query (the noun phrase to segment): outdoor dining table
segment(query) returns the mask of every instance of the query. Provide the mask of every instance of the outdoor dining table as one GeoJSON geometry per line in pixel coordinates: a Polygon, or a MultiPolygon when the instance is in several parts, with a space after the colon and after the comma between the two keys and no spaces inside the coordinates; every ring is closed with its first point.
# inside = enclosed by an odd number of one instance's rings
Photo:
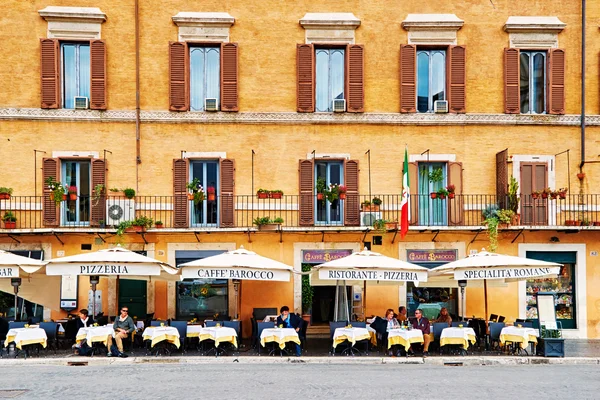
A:
{"type": "Polygon", "coordinates": [[[164,327],[147,327],[143,332],[142,336],[144,341],[149,340],[151,341],[151,346],[152,348],[157,344],[161,342],[166,342],[174,344],[178,349],[180,346],[180,338],[179,331],[174,327],[170,327],[166,326],[164,327]]]}
{"type": "Polygon", "coordinates": [[[467,327],[449,327],[443,329],[441,333],[440,340],[440,347],[447,345],[460,345],[465,350],[467,350],[469,346],[469,341],[472,345],[476,343],[476,335],[475,331],[471,328],[467,327]]]}
{"type": "Polygon", "coordinates": [[[507,342],[518,343],[521,349],[526,349],[530,342],[537,343],[537,338],[539,335],[538,331],[532,328],[513,326],[507,326],[502,329],[500,335],[500,341],[503,345],[507,342]]]}
{"type": "Polygon", "coordinates": [[[392,345],[400,345],[404,347],[407,353],[413,343],[424,343],[424,339],[422,331],[418,329],[413,329],[411,330],[398,328],[388,330],[388,351],[392,345]]]}
{"type": "Polygon", "coordinates": [[[76,341],[79,342],[87,341],[88,346],[92,347],[94,343],[101,343],[108,347],[109,336],[115,337],[113,325],[107,325],[103,326],[82,328],[79,329],[76,336],[76,341]]]}
{"type": "MultiPolygon", "coordinates": [[[[266,343],[270,342],[274,342],[278,344],[280,350],[284,350],[287,342],[291,342],[295,343],[299,345],[301,344],[299,336],[295,329],[291,328],[267,328],[262,330],[260,337],[260,343],[262,347],[266,347],[266,343]]],[[[270,352],[273,353],[274,350],[270,352]]]]}
{"type": "Polygon", "coordinates": [[[357,341],[366,340],[371,340],[371,335],[367,328],[347,327],[341,327],[335,329],[333,337],[333,344],[332,346],[334,350],[337,346],[337,345],[347,340],[351,345],[342,352],[343,355],[349,353],[353,355],[361,352],[354,348],[357,341]]]}
{"type": "Polygon", "coordinates": [[[5,346],[7,348],[9,343],[14,342],[17,349],[22,350],[22,347],[27,345],[38,344],[42,345],[45,349],[47,345],[47,336],[45,330],[35,326],[32,327],[24,328],[17,328],[11,329],[7,332],[5,342],[5,346]]]}

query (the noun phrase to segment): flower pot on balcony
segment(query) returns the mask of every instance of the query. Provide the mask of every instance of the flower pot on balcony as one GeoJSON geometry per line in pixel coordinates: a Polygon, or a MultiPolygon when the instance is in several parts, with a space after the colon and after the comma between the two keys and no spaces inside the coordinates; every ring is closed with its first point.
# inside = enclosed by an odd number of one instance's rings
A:
{"type": "Polygon", "coordinates": [[[69,193],[69,200],[73,201],[77,200],[77,194],[75,193],[69,193]]]}
{"type": "Polygon", "coordinates": [[[584,179],[586,175],[585,173],[579,173],[578,172],[577,177],[580,181],[584,179]]]}
{"type": "Polygon", "coordinates": [[[277,231],[279,230],[281,225],[280,224],[276,224],[272,223],[274,224],[268,224],[258,225],[258,229],[261,231],[277,231]]]}
{"type": "Polygon", "coordinates": [[[341,200],[345,200],[346,198],[346,193],[340,193],[339,195],[339,199],[341,200]]]}
{"type": "Polygon", "coordinates": [[[188,193],[187,196],[188,200],[192,201],[193,199],[194,201],[194,193],[188,193]]]}
{"type": "Polygon", "coordinates": [[[16,227],[16,222],[13,222],[5,221],[4,224],[5,229],[15,229],[16,227]]]}
{"type": "Polygon", "coordinates": [[[323,200],[324,198],[324,194],[322,193],[317,193],[317,200],[323,200]]]}
{"type": "Polygon", "coordinates": [[[521,224],[520,215],[521,214],[514,214],[511,218],[511,225],[519,225],[521,224]]]}
{"type": "Polygon", "coordinates": [[[448,196],[449,199],[454,199],[455,197],[455,193],[449,193],[448,196]]]}
{"type": "Polygon", "coordinates": [[[129,232],[144,232],[144,227],[142,226],[133,225],[129,227],[124,231],[129,232]]]}
{"type": "Polygon", "coordinates": [[[566,192],[559,192],[558,194],[558,198],[562,200],[565,199],[566,199],[566,192]]]}
{"type": "Polygon", "coordinates": [[[265,192],[257,192],[257,195],[258,199],[267,199],[269,197],[269,193],[265,192]]]}
{"type": "Polygon", "coordinates": [[[8,193],[0,193],[0,200],[6,200],[10,199],[11,195],[8,193]]]}
{"type": "Polygon", "coordinates": [[[508,229],[509,225],[508,223],[499,223],[498,225],[498,229],[508,229]]]}
{"type": "Polygon", "coordinates": [[[575,226],[575,222],[577,221],[571,220],[565,220],[565,225],[568,226],[575,226]]]}
{"type": "Polygon", "coordinates": [[[438,197],[439,199],[444,200],[446,199],[446,195],[444,194],[439,194],[438,197]]]}
{"type": "Polygon", "coordinates": [[[593,226],[600,226],[600,221],[594,221],[593,224],[593,226]]]}
{"type": "Polygon", "coordinates": [[[430,195],[431,199],[435,199],[437,198],[437,194],[436,192],[432,192],[430,195]]]}
{"type": "Polygon", "coordinates": [[[270,197],[274,199],[281,199],[283,194],[281,193],[270,193],[270,197]]]}
{"type": "Polygon", "coordinates": [[[547,199],[548,197],[548,193],[545,193],[545,192],[541,194],[542,199],[547,199]]]}
{"type": "Polygon", "coordinates": [[[361,206],[361,211],[364,212],[376,212],[380,211],[380,206],[378,205],[373,205],[373,204],[368,206],[364,205],[361,206]]]}
{"type": "Polygon", "coordinates": [[[215,201],[216,196],[215,193],[208,193],[207,196],[208,201],[215,201]]]}
{"type": "Polygon", "coordinates": [[[539,198],[539,194],[535,193],[532,193],[531,195],[532,199],[533,199],[535,200],[539,198]]]}
{"type": "Polygon", "coordinates": [[[398,228],[398,223],[396,222],[386,222],[385,225],[385,229],[388,230],[397,230],[398,228]]]}

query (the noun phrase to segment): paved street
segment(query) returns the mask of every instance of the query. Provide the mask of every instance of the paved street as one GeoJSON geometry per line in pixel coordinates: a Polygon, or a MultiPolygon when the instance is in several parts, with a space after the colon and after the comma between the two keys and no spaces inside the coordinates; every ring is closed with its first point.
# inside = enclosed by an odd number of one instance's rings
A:
{"type": "Polygon", "coordinates": [[[109,399],[151,399],[200,398],[204,397],[257,399],[350,398],[389,399],[413,398],[419,381],[428,388],[426,398],[478,398],[502,398],[537,399],[546,397],[559,398],[596,399],[600,396],[600,369],[597,365],[495,366],[460,367],[421,365],[312,365],[293,364],[243,365],[234,364],[171,365],[167,364],[75,367],[43,366],[39,365],[4,367],[0,375],[0,398],[15,395],[6,390],[22,389],[28,391],[15,397],[19,399],[76,399],[80,398],[109,399]],[[130,387],[130,393],[126,395],[116,393],[116,387],[130,387]],[[445,392],[436,395],[437,389],[445,392]]]}

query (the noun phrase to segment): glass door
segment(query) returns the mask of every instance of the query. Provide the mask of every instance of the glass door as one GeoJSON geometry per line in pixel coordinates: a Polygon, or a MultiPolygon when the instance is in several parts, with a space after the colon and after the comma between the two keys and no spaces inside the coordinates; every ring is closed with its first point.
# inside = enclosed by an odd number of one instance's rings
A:
{"type": "Polygon", "coordinates": [[[67,193],[67,199],[63,204],[61,216],[61,225],[88,226],[90,221],[90,205],[91,183],[91,176],[90,171],[91,165],[90,161],[63,161],[62,166],[62,183],[67,187],[67,191],[72,193],[67,193]]]}
{"type": "Polygon", "coordinates": [[[432,193],[436,193],[439,189],[446,188],[448,179],[446,163],[436,162],[430,163],[419,163],[419,180],[418,184],[419,204],[419,225],[438,225],[443,226],[447,225],[447,199],[440,199],[436,194],[436,198],[432,198],[432,193]]]}
{"type": "Polygon", "coordinates": [[[219,190],[218,183],[218,161],[196,161],[191,163],[190,168],[190,180],[196,178],[199,180],[205,195],[203,201],[190,201],[192,213],[192,226],[217,226],[218,222],[218,209],[217,194],[219,190]]]}
{"type": "MultiPolygon", "coordinates": [[[[343,203],[338,199],[328,198],[326,195],[322,200],[316,199],[316,218],[315,220],[317,224],[343,225],[343,203]]],[[[343,185],[343,166],[342,162],[317,162],[315,165],[315,184],[322,180],[325,184],[326,190],[329,190],[330,186],[334,184],[343,185]]]]}

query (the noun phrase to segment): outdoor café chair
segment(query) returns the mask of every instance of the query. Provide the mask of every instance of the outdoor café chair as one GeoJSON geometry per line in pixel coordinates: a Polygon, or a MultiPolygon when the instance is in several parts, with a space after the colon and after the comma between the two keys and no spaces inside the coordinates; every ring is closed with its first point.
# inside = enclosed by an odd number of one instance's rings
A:
{"type": "Polygon", "coordinates": [[[499,316],[498,319],[497,323],[498,322],[503,322],[505,321],[505,317],[503,316],[499,316]]]}
{"type": "Polygon", "coordinates": [[[205,326],[208,327],[215,327],[217,323],[221,323],[217,321],[205,321],[205,326]]]}
{"type": "Polygon", "coordinates": [[[50,350],[50,348],[54,348],[54,353],[57,353],[58,342],[57,338],[58,330],[58,323],[54,322],[41,322],[38,327],[46,332],[47,340],[47,350],[50,350]]]}
{"type": "Polygon", "coordinates": [[[498,315],[494,314],[491,314],[489,320],[491,322],[497,322],[498,318],[498,315]]]}
{"type": "Polygon", "coordinates": [[[250,320],[251,321],[251,325],[252,329],[251,334],[251,346],[256,349],[257,341],[257,325],[256,321],[252,316],[250,320]]]}
{"type": "Polygon", "coordinates": [[[9,330],[11,329],[15,329],[24,328],[24,327],[27,322],[25,321],[10,321],[9,324],[9,330]]]}
{"type": "MultiPolygon", "coordinates": [[[[271,322],[258,322],[257,325],[257,338],[258,354],[260,357],[262,345],[260,343],[260,337],[263,330],[266,329],[273,328],[274,324],[271,322]]],[[[274,347],[274,342],[272,343],[266,343],[266,347],[267,345],[272,350],[274,347]]]]}
{"type": "Polygon", "coordinates": [[[433,323],[433,326],[434,340],[433,342],[438,348],[441,355],[443,350],[440,344],[442,330],[448,327],[448,324],[444,322],[440,322],[442,323],[433,323]]]}
{"type": "Polygon", "coordinates": [[[182,354],[186,352],[186,345],[188,344],[187,335],[187,321],[177,321],[173,320],[172,322],[171,320],[170,326],[176,328],[179,334],[180,338],[180,343],[182,354]]]}
{"type": "Polygon", "coordinates": [[[303,320],[302,321],[300,327],[300,329],[298,333],[301,344],[301,348],[303,352],[307,352],[306,347],[307,339],[306,334],[309,323],[307,321],[303,320]]]}
{"type": "Polygon", "coordinates": [[[492,347],[492,350],[497,349],[499,350],[500,346],[500,335],[502,330],[505,326],[505,323],[500,323],[494,322],[489,324],[490,334],[490,343],[492,347]],[[496,346],[494,346],[494,343],[496,343],[496,346]]]}
{"type": "Polygon", "coordinates": [[[152,320],[150,326],[156,327],[160,327],[162,322],[165,326],[169,326],[169,325],[168,321],[152,320]]]}
{"type": "Polygon", "coordinates": [[[331,321],[329,322],[330,330],[331,352],[330,353],[332,356],[336,354],[335,353],[336,349],[333,346],[333,339],[335,331],[338,328],[343,328],[347,326],[348,325],[347,321],[339,321],[333,322],[335,321],[331,321]]]}

